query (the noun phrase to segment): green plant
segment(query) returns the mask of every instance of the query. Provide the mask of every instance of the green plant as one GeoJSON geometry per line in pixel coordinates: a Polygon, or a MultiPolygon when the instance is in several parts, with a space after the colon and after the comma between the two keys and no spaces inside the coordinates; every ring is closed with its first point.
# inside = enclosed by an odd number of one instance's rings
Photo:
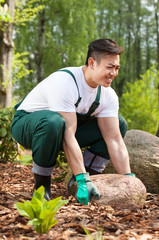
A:
{"type": "Polygon", "coordinates": [[[67,168],[68,164],[64,153],[63,151],[60,151],[57,158],[56,163],[56,167],[55,165],[56,168],[59,167],[67,172],[67,168]]]}
{"type": "Polygon", "coordinates": [[[85,227],[83,225],[83,228],[88,237],[87,239],[92,240],[102,240],[102,230],[98,230],[96,236],[95,237],[91,236],[91,234],[89,230],[85,227]]]}
{"type": "Polygon", "coordinates": [[[47,233],[51,227],[52,227],[59,221],[54,219],[58,209],[65,204],[67,204],[69,200],[61,200],[62,196],[55,199],[48,201],[44,198],[45,190],[43,186],[41,186],[41,187],[34,191],[33,197],[32,197],[31,201],[24,201],[23,199],[23,203],[19,202],[18,202],[14,205],[17,209],[20,215],[21,215],[30,219],[32,219],[27,223],[33,225],[34,229],[37,233],[47,233]]]}
{"type": "Polygon", "coordinates": [[[4,26],[4,22],[7,23],[8,22],[12,22],[12,19],[9,13],[8,5],[5,3],[4,2],[6,2],[4,0],[0,0],[0,28],[4,29],[3,28],[4,26]],[[4,4],[4,6],[1,5],[1,3],[4,3],[4,4]]]}
{"type": "Polygon", "coordinates": [[[14,161],[18,154],[18,145],[14,139],[12,138],[10,130],[11,123],[14,115],[14,109],[12,108],[3,108],[5,109],[0,109],[0,150],[1,154],[0,158],[0,162],[14,161]]]}
{"type": "Polygon", "coordinates": [[[61,172],[60,176],[53,179],[52,181],[57,182],[64,180],[68,172],[68,165],[65,155],[63,151],[60,151],[56,160],[56,163],[55,168],[56,168],[60,167],[63,171],[64,169],[64,172],[61,172]]]}
{"type": "Polygon", "coordinates": [[[159,104],[158,106],[159,100],[159,88],[158,90],[159,82],[159,71],[155,65],[148,69],[142,76],[141,74],[141,79],[137,80],[133,83],[127,83],[127,89],[120,99],[120,112],[124,117],[128,123],[128,126],[129,130],[132,129],[138,129],[149,132],[150,133],[155,135],[158,129],[159,118],[157,117],[159,116],[158,112],[159,104]]]}

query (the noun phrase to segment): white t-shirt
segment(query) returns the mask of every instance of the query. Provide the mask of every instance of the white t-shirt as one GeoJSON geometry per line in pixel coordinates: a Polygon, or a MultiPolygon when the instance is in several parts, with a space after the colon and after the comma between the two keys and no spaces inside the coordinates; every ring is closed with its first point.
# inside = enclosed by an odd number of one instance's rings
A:
{"type": "MultiPolygon", "coordinates": [[[[97,88],[92,88],[86,83],[82,69],[82,65],[81,67],[67,67],[66,69],[70,70],[74,74],[79,89],[81,100],[77,108],[76,109],[75,104],[78,99],[78,92],[77,87],[73,78],[70,74],[60,71],[55,72],[49,76],[37,85],[26,97],[18,108],[18,110],[24,110],[28,112],[32,112],[42,110],[46,110],[66,112],[76,112],[84,114],[87,113],[91,105],[95,100],[97,93],[97,88]]],[[[118,117],[118,111],[119,107],[118,98],[114,90],[110,87],[101,87],[100,103],[98,107],[92,115],[94,115],[97,117],[118,117]]]]}

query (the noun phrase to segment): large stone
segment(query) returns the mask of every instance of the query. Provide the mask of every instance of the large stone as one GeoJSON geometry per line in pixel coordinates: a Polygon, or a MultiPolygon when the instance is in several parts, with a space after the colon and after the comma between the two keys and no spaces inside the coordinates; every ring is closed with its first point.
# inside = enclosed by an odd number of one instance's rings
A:
{"type": "MultiPolygon", "coordinates": [[[[116,174],[102,174],[98,175],[93,175],[90,177],[92,182],[95,184],[99,191],[102,197],[98,200],[93,197],[92,196],[91,200],[97,202],[99,206],[100,205],[108,205],[113,207],[117,209],[131,209],[142,208],[145,202],[146,196],[146,189],[142,182],[137,178],[131,176],[116,174]]],[[[74,195],[75,196],[77,192],[77,183],[74,183],[70,190],[70,194],[74,195]]]]}
{"type": "MultiPolygon", "coordinates": [[[[144,131],[138,130],[130,130],[129,132],[128,130],[124,139],[126,145],[129,153],[131,169],[136,175],[144,184],[146,186],[147,192],[154,193],[159,193],[159,138],[151,134],[144,131]]],[[[111,161],[110,161],[103,173],[114,173],[115,171],[112,165],[111,161]]]]}

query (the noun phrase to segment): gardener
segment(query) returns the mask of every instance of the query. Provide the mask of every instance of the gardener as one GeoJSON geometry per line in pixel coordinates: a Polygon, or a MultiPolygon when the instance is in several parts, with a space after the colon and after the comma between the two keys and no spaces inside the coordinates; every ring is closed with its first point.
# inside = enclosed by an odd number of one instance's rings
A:
{"type": "Polygon", "coordinates": [[[55,72],[41,82],[27,95],[23,101],[15,106],[15,116],[11,128],[12,134],[17,142],[26,148],[32,149],[33,163],[33,170],[35,181],[34,189],[39,188],[42,184],[45,188],[45,197],[48,201],[51,197],[50,185],[51,183],[51,174],[55,165],[58,154],[60,150],[64,150],[68,163],[72,170],[78,185],[77,201],[87,205],[92,193],[97,199],[101,196],[89,177],[89,174],[101,174],[108,162],[110,158],[118,174],[131,174],[128,153],[122,137],[125,135],[127,126],[125,120],[120,116],[118,116],[118,98],[114,90],[110,87],[113,80],[117,77],[120,66],[119,61],[123,49],[116,44],[116,42],[110,39],[99,39],[89,44],[88,54],[85,66],[75,67],[68,67],[55,72]],[[83,155],[81,151],[82,147],[87,147],[83,155]]]}

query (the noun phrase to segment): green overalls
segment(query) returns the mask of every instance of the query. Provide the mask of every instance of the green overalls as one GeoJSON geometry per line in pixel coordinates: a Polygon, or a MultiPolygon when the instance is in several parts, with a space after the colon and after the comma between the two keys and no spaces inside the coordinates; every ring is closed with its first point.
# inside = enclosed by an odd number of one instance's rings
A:
{"type": "MultiPolygon", "coordinates": [[[[56,163],[56,160],[60,150],[62,150],[62,144],[64,133],[66,128],[66,124],[65,120],[59,113],[48,110],[43,110],[32,112],[27,112],[23,110],[16,110],[20,106],[21,102],[15,106],[15,114],[11,127],[11,131],[13,136],[17,142],[26,148],[32,150],[33,162],[33,172],[42,175],[41,172],[45,174],[49,175],[53,168],[56,163]]],[[[106,159],[110,159],[108,152],[107,147],[100,131],[95,116],[90,116],[95,110],[98,107],[100,98],[101,86],[98,86],[97,96],[95,100],[92,104],[87,114],[77,114],[77,130],[75,136],[81,148],[85,147],[89,147],[90,152],[91,152],[106,159]]],[[[119,120],[120,130],[123,138],[126,132],[127,128],[126,121],[119,114],[119,120]]],[[[69,70],[63,69],[58,71],[64,71],[72,76],[74,80],[78,90],[79,97],[77,103],[74,105],[77,107],[81,99],[77,83],[75,78],[73,74],[69,70]]]]}

